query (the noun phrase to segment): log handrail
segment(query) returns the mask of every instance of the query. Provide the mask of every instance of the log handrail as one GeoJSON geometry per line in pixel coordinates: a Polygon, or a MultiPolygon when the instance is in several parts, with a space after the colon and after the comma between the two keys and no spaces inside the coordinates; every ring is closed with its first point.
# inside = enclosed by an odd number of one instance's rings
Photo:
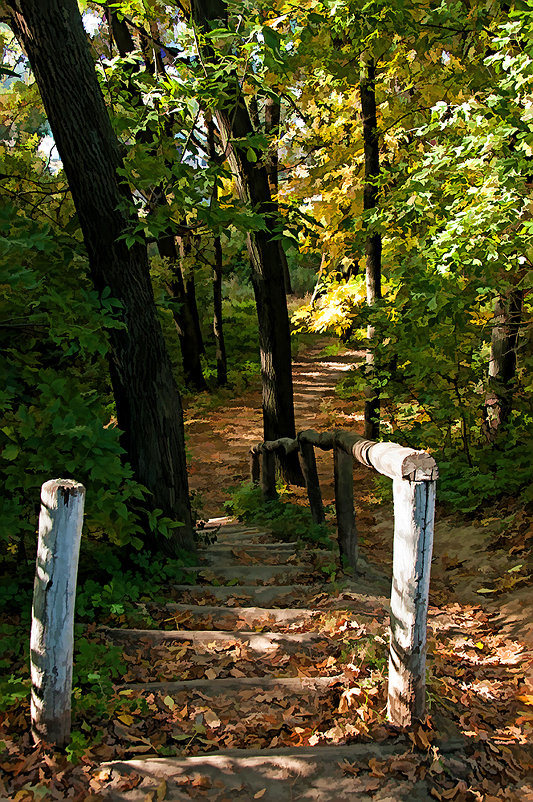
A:
{"type": "Polygon", "coordinates": [[[353,459],[393,480],[394,520],[393,574],[390,606],[391,632],[389,658],[388,715],[393,724],[406,728],[424,717],[425,709],[425,670],[429,584],[432,552],[436,482],[438,478],[438,467],[433,457],[425,451],[408,448],[392,442],[374,442],[351,432],[336,430],[319,433],[314,430],[303,430],[294,438],[282,438],[257,444],[250,449],[250,470],[253,483],[261,482],[263,499],[267,501],[277,498],[275,483],[275,452],[286,455],[298,449],[313,519],[317,524],[324,521],[324,511],[313,449],[334,450],[335,499],[339,548],[342,562],[349,565],[355,578],[358,547],[353,497],[353,459]]]}

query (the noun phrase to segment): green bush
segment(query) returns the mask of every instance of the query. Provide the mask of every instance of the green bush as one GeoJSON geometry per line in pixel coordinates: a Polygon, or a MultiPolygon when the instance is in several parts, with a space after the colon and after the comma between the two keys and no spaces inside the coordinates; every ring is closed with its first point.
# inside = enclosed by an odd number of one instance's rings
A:
{"type": "Polygon", "coordinates": [[[74,478],[87,486],[85,533],[138,548],[142,545],[139,523],[129,510],[129,502],[143,499],[144,491],[133,479],[130,467],[122,461],[123,451],[119,442],[120,432],[113,423],[113,404],[106,361],[108,347],[106,331],[122,325],[118,317],[121,305],[105,290],[99,298],[87,278],[88,269],[81,246],[69,236],[28,218],[12,206],[2,205],[0,211],[0,339],[2,353],[0,388],[0,478],[4,491],[0,500],[2,551],[15,553],[24,538],[34,538],[42,482],[52,478],[74,478]]]}
{"type": "Polygon", "coordinates": [[[245,522],[267,527],[273,534],[281,540],[289,541],[297,539],[321,548],[331,549],[332,545],[327,525],[314,523],[309,509],[280,499],[264,502],[262,496],[260,487],[251,483],[246,483],[231,492],[231,498],[225,504],[227,512],[245,522]]]}

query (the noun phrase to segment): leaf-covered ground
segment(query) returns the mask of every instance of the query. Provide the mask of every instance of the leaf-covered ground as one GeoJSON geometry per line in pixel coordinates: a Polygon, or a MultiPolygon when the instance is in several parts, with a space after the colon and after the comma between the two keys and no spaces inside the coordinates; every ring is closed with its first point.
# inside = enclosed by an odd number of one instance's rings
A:
{"type": "MultiPolygon", "coordinates": [[[[86,665],[85,677],[74,688],[73,742],[65,755],[32,746],[29,730],[29,705],[25,688],[13,685],[13,700],[0,714],[0,797],[18,800],[85,799],[275,799],[276,782],[237,772],[221,776],[200,768],[194,775],[159,776],[148,788],[140,770],[113,771],[104,761],[201,755],[224,749],[271,749],[351,744],[354,756],[339,758],[326,770],[324,792],[316,779],[315,796],[305,796],[305,778],[290,775],[292,798],[344,799],[344,792],[362,799],[513,800],[533,799],[529,782],[533,720],[531,600],[528,572],[532,531],[529,522],[510,508],[489,513],[482,522],[441,520],[437,522],[429,619],[428,684],[428,720],[409,734],[399,733],[386,722],[387,626],[386,597],[392,545],[390,508],[376,505],[369,473],[356,467],[358,524],[365,553],[383,575],[373,586],[371,571],[360,589],[345,588],[334,566],[325,577],[321,560],[308,550],[288,556],[262,554],[261,565],[301,566],[298,589],[281,591],[263,615],[249,588],[230,587],[222,602],[216,586],[201,593],[168,588],[165,600],[142,599],[134,608],[121,610],[85,628],[78,654],[79,667],[86,665]],[[301,617],[283,622],[274,610],[302,607],[301,617]],[[217,679],[228,682],[225,692],[213,692],[217,679]],[[335,582],[317,591],[317,577],[335,582]],[[251,621],[241,609],[258,606],[251,621]],[[199,684],[186,690],[178,683],[193,680],[199,684]],[[127,632],[135,627],[146,631],[142,636],[127,632]],[[335,782],[339,793],[329,795],[335,782]]],[[[202,491],[206,517],[221,513],[226,487],[247,477],[247,447],[261,438],[261,413],[255,392],[222,407],[190,409],[188,431],[193,460],[192,485],[202,491]]],[[[333,423],[358,430],[360,417],[333,396],[332,387],[353,356],[319,361],[316,350],[296,366],[298,428],[326,428],[333,423]]],[[[17,656],[18,618],[2,622],[3,656],[24,679],[28,669],[17,656]]],[[[232,557],[250,572],[258,565],[257,552],[240,545],[232,548],[232,557]]],[[[330,454],[319,461],[326,503],[332,497],[330,454]]],[[[290,586],[294,573],[277,583],[290,586]]]]}

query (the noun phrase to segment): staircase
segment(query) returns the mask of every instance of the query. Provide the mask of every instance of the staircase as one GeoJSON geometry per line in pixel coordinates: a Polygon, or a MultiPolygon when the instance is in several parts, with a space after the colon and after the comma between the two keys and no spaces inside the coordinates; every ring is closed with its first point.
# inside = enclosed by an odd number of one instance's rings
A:
{"type": "MultiPolygon", "coordinates": [[[[423,733],[408,736],[393,730],[385,720],[389,581],[362,561],[362,571],[356,582],[341,579],[327,585],[333,559],[330,552],[298,547],[298,543],[275,543],[267,531],[221,519],[211,520],[203,534],[216,534],[216,542],[201,550],[195,585],[176,585],[168,594],[181,600],[147,610],[162,629],[108,629],[104,634],[109,642],[120,643],[129,668],[119,693],[127,702],[129,710],[113,722],[115,739],[126,759],[103,762],[94,781],[100,798],[115,800],[256,800],[278,802],[286,800],[430,800],[431,782],[427,773],[429,741],[423,733]]],[[[452,740],[440,745],[440,762],[462,746],[452,740]]]]}

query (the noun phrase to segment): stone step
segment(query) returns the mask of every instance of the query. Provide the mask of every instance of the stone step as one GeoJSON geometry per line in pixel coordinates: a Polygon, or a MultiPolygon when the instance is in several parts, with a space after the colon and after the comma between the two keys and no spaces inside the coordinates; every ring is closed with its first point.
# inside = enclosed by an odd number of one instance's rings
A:
{"type": "MultiPolygon", "coordinates": [[[[234,543],[223,541],[199,549],[198,554],[203,556],[213,554],[217,556],[235,551],[248,553],[252,555],[268,555],[278,553],[288,556],[297,552],[297,542],[262,543],[258,544],[239,542],[234,543]]],[[[307,552],[303,550],[298,553],[304,554],[307,552]]]]}
{"type": "Polygon", "coordinates": [[[153,758],[107,761],[99,769],[109,773],[109,780],[103,790],[106,799],[136,802],[156,798],[156,790],[161,788],[160,797],[170,802],[184,802],[197,796],[199,790],[210,799],[241,799],[250,802],[255,799],[261,799],[265,802],[291,802],[297,799],[318,802],[354,802],[426,802],[432,798],[430,791],[433,782],[414,781],[396,773],[381,776],[377,787],[370,760],[391,761],[396,757],[404,759],[412,745],[405,737],[396,737],[390,743],[354,743],[349,745],[253,750],[234,749],[182,758],[153,758]],[[141,776],[141,782],[131,790],[119,790],[121,780],[132,775],[141,776]]]}
{"type": "Polygon", "coordinates": [[[314,632],[292,633],[279,633],[271,632],[261,633],[242,631],[236,633],[214,630],[157,630],[115,629],[102,627],[99,631],[104,633],[112,641],[133,641],[152,642],[156,644],[179,642],[189,642],[195,647],[227,648],[237,644],[245,644],[249,650],[258,654],[263,654],[281,647],[285,652],[302,645],[312,646],[316,642],[328,640],[328,635],[314,632]]]}
{"type": "Polygon", "coordinates": [[[141,692],[149,692],[163,694],[176,694],[184,692],[191,693],[195,691],[214,697],[223,695],[227,701],[227,693],[231,691],[237,694],[241,691],[255,689],[259,692],[261,691],[278,689],[284,693],[300,693],[304,691],[326,692],[330,686],[342,681],[345,676],[341,674],[329,676],[311,677],[304,676],[287,678],[267,677],[247,677],[191,680],[137,683],[126,683],[120,689],[129,689],[141,692]]]}
{"type": "Polygon", "coordinates": [[[211,628],[223,631],[237,631],[241,629],[275,625],[282,626],[300,623],[302,626],[328,614],[326,610],[306,608],[287,608],[241,607],[231,607],[168,603],[161,609],[170,614],[174,613],[178,615],[180,626],[184,625],[183,617],[187,615],[193,623],[200,619],[210,618],[209,624],[211,628]]]}
{"type": "Polygon", "coordinates": [[[211,565],[205,565],[187,566],[184,571],[191,574],[195,574],[209,582],[226,582],[237,580],[243,584],[254,585],[268,584],[284,576],[301,576],[309,574],[309,568],[299,565],[289,565],[285,564],[279,565],[257,564],[244,565],[234,563],[230,565],[214,561],[211,565]]]}
{"type": "MultiPolygon", "coordinates": [[[[286,600],[288,606],[296,606],[303,593],[306,600],[313,593],[318,594],[326,590],[328,585],[316,584],[312,585],[293,584],[289,585],[244,585],[222,586],[192,585],[173,585],[173,590],[178,593],[187,594],[194,598],[202,599],[210,596],[222,601],[227,601],[233,599],[249,599],[255,602],[265,604],[286,600]]],[[[305,602],[303,606],[307,606],[305,602]]]]}
{"type": "MultiPolygon", "coordinates": [[[[174,591],[184,596],[188,603],[194,604],[197,600],[199,607],[204,607],[202,602],[211,598],[230,605],[239,607],[279,605],[278,609],[297,608],[301,604],[301,609],[307,609],[311,606],[319,608],[336,610],[341,609],[356,611],[364,615],[383,616],[388,615],[389,597],[369,589],[361,582],[353,583],[346,582],[348,589],[340,591],[326,584],[258,585],[209,586],[205,585],[173,585],[174,591]],[[357,587],[358,592],[349,586],[357,587]]],[[[213,606],[210,602],[204,606],[213,606]]]]}

